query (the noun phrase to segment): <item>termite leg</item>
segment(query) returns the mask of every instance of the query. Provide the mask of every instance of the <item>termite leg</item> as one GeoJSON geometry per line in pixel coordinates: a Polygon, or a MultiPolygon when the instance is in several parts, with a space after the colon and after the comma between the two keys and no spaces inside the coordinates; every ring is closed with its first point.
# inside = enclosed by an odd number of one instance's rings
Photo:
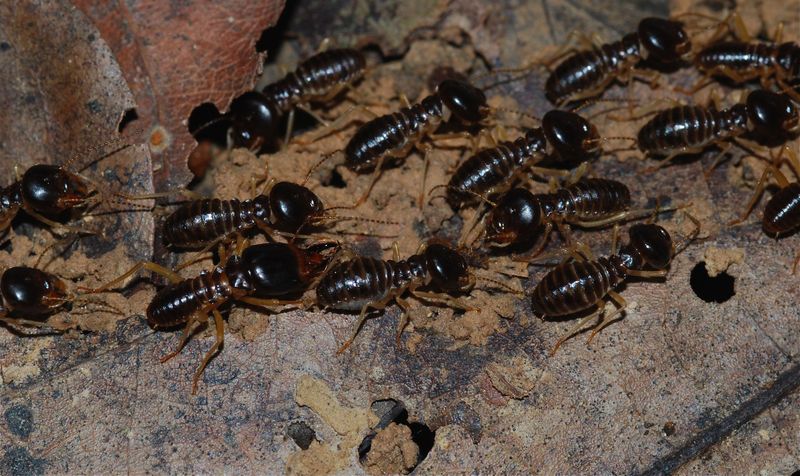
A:
{"type": "Polygon", "coordinates": [[[433,147],[425,144],[420,146],[423,148],[423,156],[422,179],[422,183],[420,193],[418,199],[418,207],[421,212],[425,206],[424,205],[426,190],[427,175],[429,163],[429,156],[433,147]]]}
{"type": "Polygon", "coordinates": [[[757,185],[753,195],[743,215],[727,224],[731,226],[741,223],[747,219],[752,211],[752,210],[766,187],[768,177],[770,173],[774,174],[778,183],[781,188],[788,186],[789,182],[787,178],[773,165],[772,165],[765,169],[757,185]]]}
{"type": "Polygon", "coordinates": [[[675,158],[682,155],[695,154],[701,153],[704,149],[695,147],[693,148],[685,148],[679,151],[673,153],[664,158],[656,165],[648,167],[643,169],[638,172],[640,174],[647,174],[652,173],[660,169],[669,164],[675,158]]]}
{"type": "Polygon", "coordinates": [[[175,284],[181,282],[183,279],[176,273],[156,263],[143,261],[133,266],[131,269],[119,277],[104,285],[98,288],[94,288],[78,287],[78,289],[84,290],[86,294],[91,294],[103,292],[113,288],[142,269],[146,269],[161,275],[168,279],[171,283],[175,284]]]}
{"type": "Polygon", "coordinates": [[[398,325],[396,333],[396,345],[399,347],[401,343],[401,338],[403,331],[407,324],[409,320],[409,312],[410,308],[409,303],[405,300],[399,297],[398,296],[395,300],[402,310],[402,313],[398,325]]]}
{"type": "Polygon", "coordinates": [[[471,306],[458,299],[447,294],[441,293],[425,292],[421,291],[411,290],[411,294],[420,299],[431,302],[439,303],[455,309],[459,309],[465,311],[479,311],[480,309],[471,306]]]}
{"type": "Polygon", "coordinates": [[[215,329],[215,342],[205,355],[201,364],[195,372],[192,383],[192,395],[196,395],[199,380],[209,362],[223,345],[224,341],[224,335],[223,318],[216,308],[212,308],[211,311],[214,315],[215,329]]]}
{"type": "MultiPolygon", "coordinates": [[[[167,354],[161,357],[160,362],[165,363],[175,357],[181,352],[191,336],[194,332],[194,328],[196,323],[208,322],[208,316],[206,314],[197,319],[194,315],[188,319],[183,329],[181,338],[177,347],[174,351],[167,354]]],[[[203,311],[198,311],[198,313],[203,313],[203,311]]]]}
{"type": "Polygon", "coordinates": [[[342,345],[335,354],[339,355],[343,353],[353,342],[363,324],[368,317],[367,311],[371,308],[376,310],[380,310],[384,309],[388,302],[396,296],[402,294],[404,288],[396,293],[390,293],[387,297],[380,301],[365,304],[362,308],[358,319],[349,338],[342,345]]]}
{"type": "Polygon", "coordinates": [[[102,232],[88,230],[63,224],[49,219],[32,210],[23,204],[23,210],[30,216],[38,221],[47,225],[56,230],[61,230],[65,232],[71,232],[79,235],[82,234],[105,236],[102,232]]]}
{"type": "Polygon", "coordinates": [[[370,110],[363,106],[354,106],[333,121],[315,131],[310,132],[295,140],[296,144],[303,146],[308,145],[315,141],[335,132],[352,122],[358,121],[358,117],[351,117],[355,114],[365,114],[370,119],[378,118],[378,115],[370,110]]]}
{"type": "Polygon", "coordinates": [[[707,181],[719,163],[732,146],[732,143],[724,143],[721,145],[717,144],[720,149],[719,153],[715,155],[714,159],[710,167],[704,171],[704,177],[707,181]]]}
{"type": "MultiPolygon", "coordinates": [[[[556,343],[549,353],[550,357],[553,357],[561,345],[572,337],[584,328],[586,324],[597,317],[603,310],[602,308],[593,312],[587,316],[583,318],[560,339],[556,343]]],[[[604,304],[605,302],[601,300],[600,303],[604,304]]]]}
{"type": "Polygon", "coordinates": [[[352,208],[356,208],[366,201],[371,191],[375,184],[378,180],[383,172],[383,166],[384,158],[382,155],[378,160],[369,185],[365,192],[354,204],[352,208]]]}
{"type": "Polygon", "coordinates": [[[618,307],[615,311],[608,315],[604,315],[602,320],[596,328],[592,332],[587,340],[587,345],[590,345],[595,336],[610,324],[623,318],[625,316],[621,315],[627,306],[627,302],[623,297],[613,290],[609,290],[608,294],[616,303],[618,307]],[[620,315],[619,318],[615,316],[620,315]]]}

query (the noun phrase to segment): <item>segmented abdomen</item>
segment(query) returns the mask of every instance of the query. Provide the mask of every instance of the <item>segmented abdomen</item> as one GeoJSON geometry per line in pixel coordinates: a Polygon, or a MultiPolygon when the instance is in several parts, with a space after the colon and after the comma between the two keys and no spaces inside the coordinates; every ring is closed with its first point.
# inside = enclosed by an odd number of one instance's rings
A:
{"type": "Polygon", "coordinates": [[[698,54],[695,60],[697,68],[705,72],[709,72],[717,67],[724,67],[738,72],[747,73],[762,68],[770,68],[774,65],[775,45],[763,43],[721,42],[707,47],[698,54]]]}
{"type": "Polygon", "coordinates": [[[423,135],[437,126],[442,119],[443,111],[443,103],[437,95],[431,95],[409,108],[402,108],[397,112],[385,115],[372,120],[363,125],[353,136],[345,147],[345,160],[348,167],[353,171],[360,172],[374,168],[381,157],[397,156],[412,144],[416,143],[423,135]]]}
{"type": "Polygon", "coordinates": [[[358,50],[350,49],[335,49],[322,52],[309,58],[298,66],[295,71],[278,81],[267,86],[263,90],[263,94],[272,99],[281,110],[285,112],[289,111],[295,104],[323,98],[340,87],[355,81],[363,75],[366,65],[365,57],[358,50]]]}
{"type": "Polygon", "coordinates": [[[800,226],[800,183],[794,182],[776,192],[766,204],[763,217],[763,227],[764,231],[772,235],[779,235],[790,231],[800,226]]]}
{"type": "Polygon", "coordinates": [[[164,242],[169,245],[184,247],[196,247],[205,245],[236,231],[240,231],[252,227],[254,223],[252,202],[250,200],[240,201],[236,199],[229,200],[211,199],[202,199],[183,205],[166,218],[163,228],[164,242]]]}
{"type": "Polygon", "coordinates": [[[572,314],[590,308],[596,304],[615,286],[624,278],[624,271],[620,266],[606,258],[601,258],[596,261],[571,262],[562,264],[551,270],[535,288],[532,297],[532,306],[534,311],[541,316],[559,316],[572,314]]]}
{"type": "Polygon", "coordinates": [[[222,268],[217,267],[211,273],[203,272],[197,277],[172,284],[158,291],[148,306],[146,312],[148,324],[153,327],[173,327],[187,322],[191,316],[209,304],[218,303],[227,299],[231,296],[232,289],[225,276],[222,268]]]}
{"type": "Polygon", "coordinates": [[[628,209],[631,203],[630,192],[627,186],[617,181],[598,178],[588,178],[578,182],[558,191],[554,194],[556,199],[556,209],[566,216],[586,221],[598,220],[612,216],[628,209]]]}
{"type": "Polygon", "coordinates": [[[412,262],[406,261],[387,261],[366,257],[360,257],[339,264],[330,269],[320,281],[316,289],[317,301],[319,306],[343,310],[360,310],[366,303],[374,303],[386,298],[390,292],[403,286],[416,277],[420,277],[421,268],[412,262]]]}
{"type": "Polygon", "coordinates": [[[718,138],[721,127],[718,111],[698,106],[680,106],[660,112],[639,130],[638,137],[638,147],[644,152],[664,154],[690,147],[701,147],[709,144],[718,138]]]}
{"type": "Polygon", "coordinates": [[[474,197],[472,193],[484,196],[490,193],[499,193],[498,187],[502,185],[509,185],[508,180],[537,152],[543,153],[545,140],[540,128],[538,131],[539,141],[532,141],[525,137],[520,138],[512,142],[502,142],[497,147],[483,150],[465,160],[458,168],[452,176],[448,184],[448,193],[451,197],[463,200],[469,200],[474,197]],[[468,193],[459,193],[463,191],[468,193]]]}
{"type": "Polygon", "coordinates": [[[549,100],[555,104],[561,104],[569,100],[578,93],[605,85],[612,80],[614,75],[634,65],[639,60],[639,45],[638,36],[634,33],[625,36],[622,40],[612,43],[602,45],[599,49],[583,51],[574,54],[558,65],[548,78],[545,87],[546,94],[549,100]]]}

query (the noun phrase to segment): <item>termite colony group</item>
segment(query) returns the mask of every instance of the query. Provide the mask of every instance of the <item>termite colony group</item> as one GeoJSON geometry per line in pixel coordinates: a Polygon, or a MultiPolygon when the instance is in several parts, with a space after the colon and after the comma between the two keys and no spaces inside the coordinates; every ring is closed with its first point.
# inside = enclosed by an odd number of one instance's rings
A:
{"type": "MultiPolygon", "coordinates": [[[[544,318],[582,317],[551,350],[593,323],[590,339],[625,312],[627,301],[614,289],[628,279],[667,281],[671,261],[697,238],[702,224],[690,212],[691,203],[637,209],[629,186],[611,178],[591,177],[593,164],[614,151],[614,142],[663,160],[636,173],[652,174],[680,155],[700,153],[713,145],[720,150],[706,176],[733,145],[764,161],[764,170],[753,196],[737,223],[746,220],[773,176],[780,187],[764,205],[763,231],[773,237],[788,235],[800,226],[800,185],[786,176],[786,166],[800,176],[800,161],[796,153],[800,72],[800,45],[790,42],[752,40],[735,13],[722,21],[689,12],[669,19],[647,18],[640,21],[637,30],[612,43],[599,44],[585,37],[575,38],[556,53],[521,67],[497,69],[484,76],[514,81],[540,67],[550,70],[544,93],[555,109],[526,112],[491,106],[487,94],[491,88],[457,75],[439,80],[435,88],[416,103],[409,101],[380,116],[354,94],[374,69],[359,49],[326,49],[300,63],[295,70],[278,81],[235,98],[214,124],[225,127],[228,148],[241,147],[256,151],[276,144],[285,149],[301,149],[331,136],[346,137],[343,148],[320,153],[301,181],[277,181],[265,175],[261,192],[254,178],[249,198],[218,197],[188,200],[162,220],[160,237],[173,250],[195,250],[176,270],[153,262],[142,262],[102,287],[69,290],[60,278],[38,268],[16,267],[5,270],[0,285],[4,311],[1,320],[9,326],[48,326],[47,317],[75,302],[96,302],[101,293],[117,291],[143,269],[166,278],[146,309],[147,323],[154,328],[184,327],[178,349],[161,360],[176,356],[199,325],[213,324],[216,338],[193,377],[193,393],[207,364],[222,347],[224,335],[223,305],[238,302],[275,311],[290,308],[350,311],[359,314],[349,338],[339,347],[339,354],[350,346],[369,313],[395,303],[404,311],[397,332],[398,343],[409,318],[410,297],[428,305],[472,311],[471,290],[482,283],[496,291],[525,295],[515,284],[480,272],[502,258],[530,264],[540,257],[555,230],[564,243],[546,254],[559,260],[527,294],[525,311],[544,318]],[[395,242],[391,260],[361,255],[330,226],[337,221],[354,221],[391,229],[400,223],[382,217],[362,216],[357,209],[385,183],[379,179],[386,169],[406,160],[414,148],[422,154],[420,187],[415,205],[423,217],[438,199],[464,219],[458,236],[425,236],[416,252],[403,258],[395,242]],[[653,66],[695,67],[702,79],[689,90],[673,90],[689,97],[719,78],[742,89],[741,100],[725,108],[715,102],[657,107],[622,98],[600,98],[611,85],[641,80],[664,90],[668,74],[653,66]],[[369,174],[350,203],[326,204],[312,189],[325,166],[342,165],[355,174],[369,174]],[[434,151],[455,145],[466,154],[445,182],[428,188],[425,177],[434,151]],[[599,257],[573,235],[572,227],[610,230],[611,252],[599,257]],[[596,118],[603,116],[624,125],[645,121],[630,137],[603,135],[596,118]],[[295,109],[304,110],[322,124],[317,130],[293,139],[295,109]],[[669,211],[690,225],[677,237],[658,224],[660,214],[669,211]],[[190,278],[178,274],[183,267],[217,257],[216,265],[190,278]],[[349,99],[355,106],[328,122],[320,111],[349,99]],[[626,238],[620,238],[619,226],[631,221],[626,238]],[[583,111],[611,103],[613,107],[590,114],[583,111]],[[617,308],[607,313],[607,299],[617,308]],[[279,129],[286,118],[285,135],[279,129]]],[[[98,200],[151,198],[104,192],[65,166],[33,166],[0,193],[0,222],[5,230],[20,209],[47,225],[75,232],[87,231],[50,220],[51,215],[98,200]]],[[[209,123],[192,130],[201,143],[209,123]]],[[[383,214],[393,218],[390,202],[383,214]]]]}

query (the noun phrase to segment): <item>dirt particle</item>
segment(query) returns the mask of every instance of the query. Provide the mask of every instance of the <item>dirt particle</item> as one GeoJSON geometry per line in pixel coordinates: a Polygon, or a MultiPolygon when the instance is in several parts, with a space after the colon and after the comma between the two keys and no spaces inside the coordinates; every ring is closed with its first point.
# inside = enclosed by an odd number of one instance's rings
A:
{"type": "Polygon", "coordinates": [[[30,407],[23,405],[15,405],[10,407],[3,413],[6,420],[9,430],[16,435],[22,438],[27,438],[33,430],[33,417],[30,407]]]}
{"type": "Polygon", "coordinates": [[[366,458],[364,466],[368,473],[375,475],[403,473],[407,474],[416,465],[419,452],[419,448],[411,437],[411,430],[408,426],[391,423],[384,429],[378,432],[372,441],[371,449],[366,458]]]}
{"type": "Polygon", "coordinates": [[[511,361],[511,365],[501,365],[497,363],[492,363],[487,366],[486,371],[493,387],[503,395],[515,399],[522,399],[528,396],[535,385],[534,380],[527,375],[526,366],[526,362],[520,358],[516,358],[511,361]]]}
{"type": "MultiPolygon", "coordinates": [[[[728,271],[732,265],[741,264],[744,258],[744,249],[740,248],[726,248],[710,247],[705,250],[704,256],[705,266],[709,276],[713,278],[724,272],[728,271]]],[[[732,276],[736,273],[730,273],[732,276]]]]}
{"type": "Polygon", "coordinates": [[[44,468],[46,461],[43,459],[33,457],[26,448],[20,447],[12,447],[5,452],[2,461],[2,466],[4,469],[4,473],[13,476],[41,475],[45,473],[44,468]]]}
{"type": "Polygon", "coordinates": [[[286,472],[289,475],[296,475],[300,476],[309,475],[324,475],[331,474],[344,467],[347,461],[343,459],[327,445],[323,445],[316,441],[312,441],[308,449],[297,452],[290,455],[287,461],[286,472]]]}

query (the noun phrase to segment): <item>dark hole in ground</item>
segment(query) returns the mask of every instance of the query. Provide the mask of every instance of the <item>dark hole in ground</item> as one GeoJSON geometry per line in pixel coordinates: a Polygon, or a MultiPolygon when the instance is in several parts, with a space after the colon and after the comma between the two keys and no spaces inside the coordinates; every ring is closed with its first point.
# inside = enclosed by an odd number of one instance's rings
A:
{"type": "Polygon", "coordinates": [[[327,181],[324,185],[336,188],[346,188],[347,184],[340,173],[335,169],[334,169],[329,177],[327,181]]]}
{"type": "MultiPolygon", "coordinates": [[[[417,444],[419,451],[415,467],[421,463],[427,456],[434,445],[436,432],[426,425],[418,421],[408,422],[409,415],[407,410],[402,402],[392,399],[374,401],[371,407],[375,413],[381,417],[380,422],[376,425],[375,430],[381,430],[387,427],[392,422],[409,427],[411,431],[411,439],[417,444]]],[[[373,431],[364,438],[358,448],[359,462],[363,464],[366,460],[367,455],[371,449],[372,442],[377,433],[373,431]]]]}
{"type": "Polygon", "coordinates": [[[122,119],[118,126],[118,132],[122,133],[128,125],[140,118],[135,108],[131,108],[126,110],[123,115],[122,119]]]}
{"type": "Polygon", "coordinates": [[[292,438],[299,447],[304,450],[308,449],[310,445],[316,438],[315,431],[304,422],[302,421],[291,423],[287,429],[287,435],[292,438]]]}
{"type": "Polygon", "coordinates": [[[705,262],[700,262],[693,268],[690,278],[690,284],[692,289],[698,297],[707,302],[711,302],[722,303],[730,299],[735,293],[734,286],[735,278],[725,272],[721,273],[714,277],[709,276],[705,262]]]}

